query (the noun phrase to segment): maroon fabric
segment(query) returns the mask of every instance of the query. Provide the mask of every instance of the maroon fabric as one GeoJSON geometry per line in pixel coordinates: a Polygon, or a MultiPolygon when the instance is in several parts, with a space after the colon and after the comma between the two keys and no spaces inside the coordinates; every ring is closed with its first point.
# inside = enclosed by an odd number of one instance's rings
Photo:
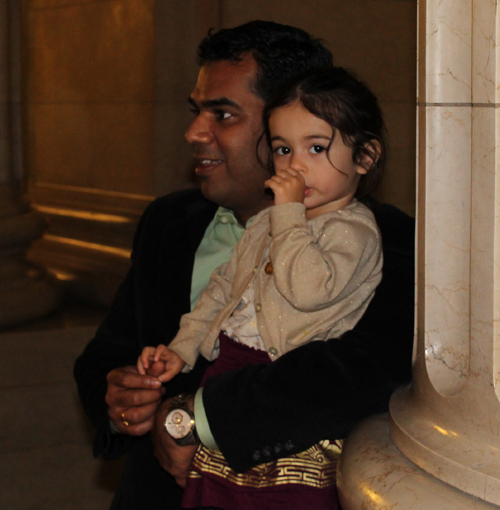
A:
{"type": "Polygon", "coordinates": [[[265,351],[259,350],[253,348],[235,341],[221,331],[219,335],[220,351],[219,357],[215,361],[206,371],[202,380],[200,386],[203,387],[207,379],[215,375],[223,373],[232,370],[236,370],[251,364],[271,364],[271,360],[265,351]]]}
{"type": "Polygon", "coordinates": [[[191,509],[214,508],[226,510],[341,510],[338,498],[336,485],[323,489],[317,489],[302,485],[287,485],[266,489],[241,488],[237,486],[228,487],[225,483],[219,483],[211,477],[206,476],[201,479],[188,479],[190,491],[185,493],[181,508],[191,509]]]}
{"type": "MultiPolygon", "coordinates": [[[[201,476],[188,478],[181,507],[189,509],[196,509],[206,507],[214,507],[226,510],[262,510],[271,509],[302,510],[310,508],[317,510],[341,510],[335,484],[324,488],[317,488],[305,485],[290,483],[261,488],[237,485],[230,480],[218,474],[204,472],[193,465],[191,469],[193,473],[201,476]]],[[[236,342],[222,332],[219,336],[220,346],[220,355],[210,368],[206,372],[201,384],[202,387],[206,380],[213,375],[240,368],[249,364],[266,363],[272,363],[267,353],[236,342]]],[[[204,448],[204,455],[211,452],[204,448]]],[[[273,472],[271,467],[268,472],[273,472]]]]}

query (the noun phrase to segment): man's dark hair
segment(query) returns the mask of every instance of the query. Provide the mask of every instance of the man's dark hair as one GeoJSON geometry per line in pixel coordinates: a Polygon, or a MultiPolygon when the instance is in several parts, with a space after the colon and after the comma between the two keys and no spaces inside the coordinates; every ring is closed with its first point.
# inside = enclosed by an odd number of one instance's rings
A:
{"type": "Polygon", "coordinates": [[[234,28],[222,29],[214,33],[210,30],[209,35],[199,44],[198,53],[200,66],[210,62],[221,61],[239,62],[246,53],[250,53],[258,64],[258,71],[257,80],[254,86],[255,92],[267,102],[272,98],[277,89],[293,76],[305,70],[320,67],[329,67],[333,65],[333,60],[331,52],[323,46],[322,41],[311,37],[308,33],[301,29],[268,21],[256,20],[234,28]]]}

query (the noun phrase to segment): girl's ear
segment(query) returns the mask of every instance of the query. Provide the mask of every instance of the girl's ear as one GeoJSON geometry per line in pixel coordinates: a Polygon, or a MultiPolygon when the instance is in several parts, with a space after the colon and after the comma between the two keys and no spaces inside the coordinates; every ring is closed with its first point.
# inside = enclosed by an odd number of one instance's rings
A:
{"type": "Polygon", "coordinates": [[[357,172],[362,175],[367,174],[377,162],[380,157],[381,153],[381,145],[379,141],[375,139],[373,139],[367,142],[364,147],[366,151],[362,153],[358,163],[357,172]]]}

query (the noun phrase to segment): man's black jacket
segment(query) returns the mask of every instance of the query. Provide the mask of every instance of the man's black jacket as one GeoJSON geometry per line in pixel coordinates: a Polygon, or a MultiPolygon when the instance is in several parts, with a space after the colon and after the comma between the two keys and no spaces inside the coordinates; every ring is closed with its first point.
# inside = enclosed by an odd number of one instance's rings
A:
{"type": "MultiPolygon", "coordinates": [[[[378,205],[372,208],[382,234],[384,258],[383,278],[364,316],[354,329],[338,339],[311,343],[288,353],[269,366],[255,365],[214,377],[205,384],[204,404],[214,437],[229,464],[237,471],[244,471],[256,464],[290,453],[283,445],[293,445],[292,453],[305,449],[322,439],[343,438],[358,421],[369,415],[387,410],[390,395],[396,387],[410,380],[414,308],[414,220],[393,206],[378,205]]],[[[109,314],[75,364],[75,375],[83,405],[97,432],[94,453],[112,459],[150,439],[110,434],[105,396],[107,373],[115,368],[134,364],[145,345],[168,344],[177,333],[181,315],[190,310],[191,278],[195,252],[217,207],[206,201],[198,190],[188,190],[157,199],[148,208],[141,219],[134,242],[132,266],[115,299],[109,314]]],[[[193,371],[179,376],[167,386],[167,396],[196,389],[208,362],[201,358],[193,371]]],[[[153,457],[150,468],[162,470],[153,457]]]]}

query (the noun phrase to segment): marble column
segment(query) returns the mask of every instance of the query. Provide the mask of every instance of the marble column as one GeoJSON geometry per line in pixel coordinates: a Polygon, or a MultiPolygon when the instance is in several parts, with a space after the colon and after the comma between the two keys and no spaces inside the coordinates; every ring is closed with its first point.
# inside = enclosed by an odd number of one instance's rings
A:
{"type": "Polygon", "coordinates": [[[22,198],[22,160],[21,155],[20,70],[19,37],[20,30],[18,2],[12,0],[0,2],[0,327],[38,318],[53,310],[58,302],[59,293],[44,271],[26,262],[24,254],[32,241],[42,235],[46,223],[40,215],[31,211],[29,205],[22,198]]]}
{"type": "Polygon", "coordinates": [[[495,0],[423,0],[419,2],[418,127],[418,227],[416,344],[412,385],[393,394],[389,414],[372,418],[360,425],[347,440],[339,469],[339,483],[344,510],[359,509],[473,509],[500,508],[500,345],[499,330],[500,308],[500,177],[499,95],[500,77],[498,72],[500,15],[495,0]]]}

